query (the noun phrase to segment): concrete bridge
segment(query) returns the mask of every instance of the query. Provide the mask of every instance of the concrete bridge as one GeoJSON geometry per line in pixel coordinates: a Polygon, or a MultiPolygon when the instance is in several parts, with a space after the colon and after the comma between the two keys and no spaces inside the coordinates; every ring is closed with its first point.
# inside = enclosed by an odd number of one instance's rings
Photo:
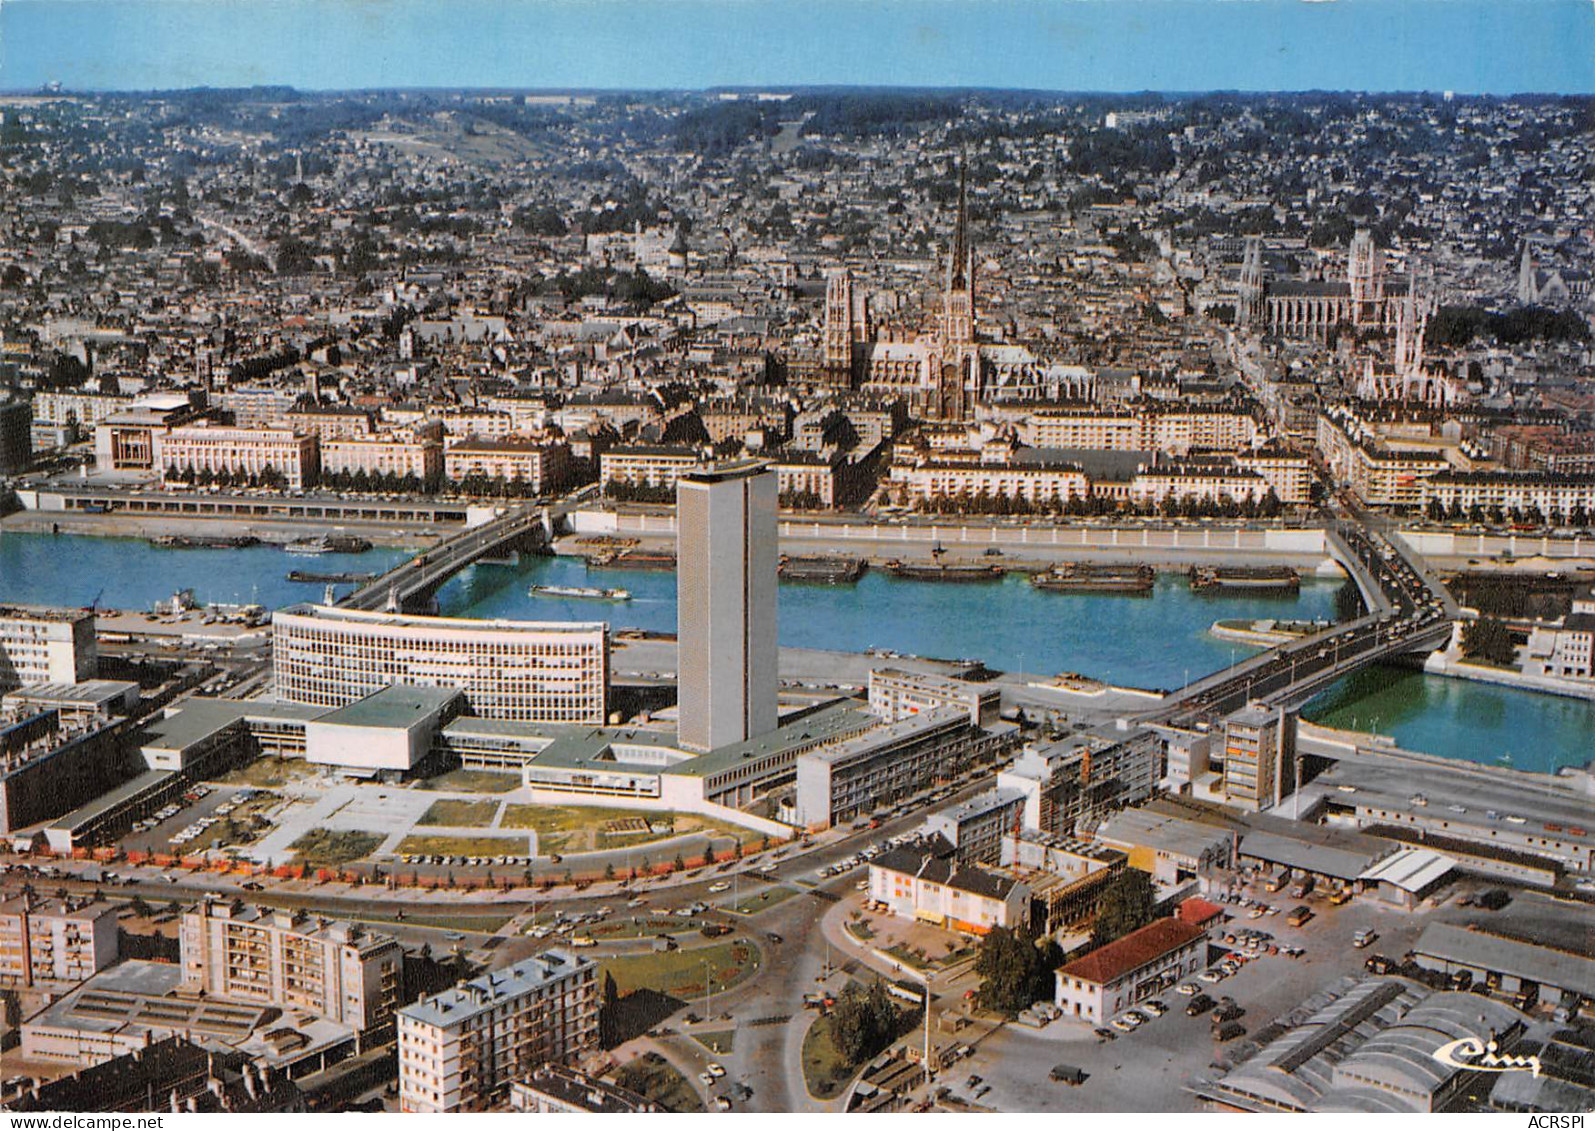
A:
{"type": "Polygon", "coordinates": [[[1454,601],[1426,564],[1398,538],[1387,538],[1354,521],[1342,521],[1326,530],[1327,546],[1358,587],[1368,611],[1365,616],[1287,643],[1195,682],[1158,705],[1144,720],[1187,726],[1203,719],[1218,719],[1254,700],[1274,707],[1298,707],[1337,680],[1368,665],[1408,654],[1425,654],[1447,645],[1457,611],[1454,601]]]}
{"type": "Polygon", "coordinates": [[[555,520],[565,509],[524,505],[511,508],[491,521],[466,530],[436,544],[362,586],[336,603],[341,608],[371,611],[427,612],[433,608],[436,591],[450,578],[479,559],[513,549],[538,550],[550,541],[555,520]]]}

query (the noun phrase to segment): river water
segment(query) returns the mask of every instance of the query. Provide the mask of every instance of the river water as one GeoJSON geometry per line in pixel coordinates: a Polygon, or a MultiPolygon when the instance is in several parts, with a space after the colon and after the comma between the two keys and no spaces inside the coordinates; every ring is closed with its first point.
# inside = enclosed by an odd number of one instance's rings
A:
{"type": "MultiPolygon", "coordinates": [[[[1048,675],[1072,671],[1122,685],[1172,689],[1244,657],[1250,649],[1215,639],[1208,630],[1216,619],[1269,617],[1306,619],[1330,616],[1337,581],[1305,578],[1299,595],[1194,594],[1180,574],[1160,574],[1153,597],[1038,592],[1018,573],[994,583],[963,584],[905,581],[871,570],[854,586],[781,585],[779,597],[781,643],[791,646],[852,651],[876,648],[929,657],[979,659],[992,668],[1048,675]]],[[[288,570],[381,572],[407,555],[402,549],[377,548],[360,555],[295,556],[265,545],[239,550],[157,548],[142,540],[42,534],[0,535],[0,601],[73,606],[88,604],[102,591],[103,606],[142,609],[184,587],[205,603],[257,602],[271,608],[321,599],[325,586],[287,581],[288,570]]],[[[1584,763],[1595,753],[1595,704],[1380,667],[1342,681],[1308,706],[1304,714],[1315,721],[1390,735],[1402,746],[1450,757],[1537,770],[1584,763]]],[[[663,571],[589,570],[580,558],[526,558],[516,565],[477,563],[452,580],[439,593],[440,611],[451,616],[557,620],[608,620],[614,627],[675,631],[675,574],[663,571]],[[530,596],[533,584],[626,588],[633,598],[622,603],[530,596]]]]}

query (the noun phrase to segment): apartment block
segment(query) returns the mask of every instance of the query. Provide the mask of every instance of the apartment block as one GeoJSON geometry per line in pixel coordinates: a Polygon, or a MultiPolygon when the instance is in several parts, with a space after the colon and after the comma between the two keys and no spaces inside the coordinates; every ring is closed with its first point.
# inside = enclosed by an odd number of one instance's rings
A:
{"type": "Polygon", "coordinates": [[[286,1009],[301,1009],[365,1033],[391,1024],[402,981],[402,949],[395,939],[350,923],[330,921],[298,911],[286,911],[209,898],[184,914],[180,936],[182,978],[190,988],[208,995],[286,1009]]]}
{"type": "Polygon", "coordinates": [[[530,1078],[544,1063],[565,1063],[596,1047],[598,1007],[597,964],[564,951],[552,950],[476,977],[398,1011],[400,1103],[402,1111],[432,1113],[482,1111],[504,1099],[514,1082],[530,1078]]]}
{"type": "Polygon", "coordinates": [[[0,901],[0,983],[10,988],[31,987],[43,982],[82,982],[116,961],[119,948],[117,909],[113,904],[81,898],[40,901],[27,893],[0,901]]]}
{"type": "Polygon", "coordinates": [[[568,472],[570,450],[567,444],[527,438],[508,437],[487,439],[474,437],[449,445],[443,453],[443,469],[448,478],[457,482],[479,477],[492,480],[519,481],[539,493],[563,482],[568,472]]]}
{"type": "Polygon", "coordinates": [[[95,615],[90,611],[29,606],[0,606],[0,690],[38,683],[72,684],[95,678],[97,666],[97,645],[95,633],[95,615]]]}
{"type": "Polygon", "coordinates": [[[1254,704],[1232,714],[1225,721],[1223,792],[1227,802],[1252,811],[1272,807],[1295,789],[1295,714],[1287,710],[1266,708],[1254,704]]]}
{"type": "Polygon", "coordinates": [[[868,699],[870,711],[891,723],[925,710],[948,706],[966,709],[973,725],[990,725],[997,722],[1000,708],[1000,692],[995,686],[975,683],[930,673],[891,668],[883,668],[870,671],[868,683],[868,699]]]}
{"type": "Polygon", "coordinates": [[[362,471],[369,475],[412,476],[424,482],[441,473],[443,465],[442,447],[436,441],[394,436],[378,436],[366,438],[323,439],[321,445],[321,469],[324,474],[354,474],[362,471]]]}
{"type": "Polygon", "coordinates": [[[258,475],[268,471],[277,473],[289,489],[302,489],[315,483],[319,470],[319,440],[314,434],[300,434],[285,428],[248,429],[200,423],[171,429],[155,435],[155,466],[163,473],[182,473],[191,468],[196,472],[228,473],[234,475],[258,475]]]}

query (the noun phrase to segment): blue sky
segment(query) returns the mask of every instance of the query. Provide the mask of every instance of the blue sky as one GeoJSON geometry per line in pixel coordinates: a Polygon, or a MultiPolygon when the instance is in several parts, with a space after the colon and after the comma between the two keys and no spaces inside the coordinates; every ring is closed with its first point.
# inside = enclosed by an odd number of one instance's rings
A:
{"type": "Polygon", "coordinates": [[[1062,90],[1454,90],[1460,93],[1595,93],[1595,4],[1590,0],[0,0],[0,89],[26,90],[54,80],[76,89],[138,89],[285,84],[305,89],[466,86],[659,89],[736,85],[828,84],[976,86],[1062,90]]]}

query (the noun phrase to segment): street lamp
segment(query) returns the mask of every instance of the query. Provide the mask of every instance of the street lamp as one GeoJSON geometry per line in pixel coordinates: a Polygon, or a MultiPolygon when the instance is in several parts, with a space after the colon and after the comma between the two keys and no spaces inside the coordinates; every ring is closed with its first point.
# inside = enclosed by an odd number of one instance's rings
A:
{"type": "Polygon", "coordinates": [[[924,1039],[923,1058],[927,1096],[933,1079],[933,1071],[930,1020],[931,996],[930,975],[928,971],[922,974],[899,965],[898,969],[920,982],[923,988],[924,1039]]]}
{"type": "Polygon", "coordinates": [[[706,993],[705,1006],[705,1020],[709,1019],[712,1014],[712,973],[708,959],[701,959],[701,963],[705,971],[705,989],[706,993]]]}

